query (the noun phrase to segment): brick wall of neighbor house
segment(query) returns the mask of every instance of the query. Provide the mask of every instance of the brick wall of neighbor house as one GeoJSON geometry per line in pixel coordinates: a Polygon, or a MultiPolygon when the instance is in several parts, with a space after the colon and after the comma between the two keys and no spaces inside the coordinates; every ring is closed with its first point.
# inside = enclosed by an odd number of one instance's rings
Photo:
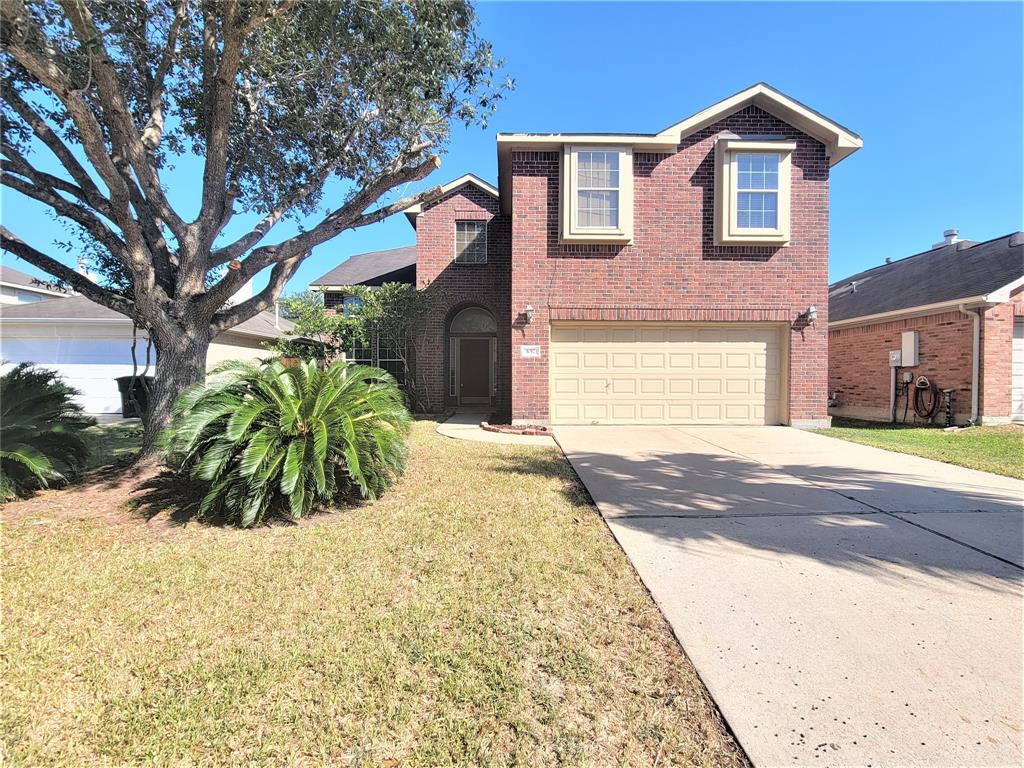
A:
{"type": "MultiPolygon", "coordinates": [[[[928,316],[834,329],[829,334],[829,390],[838,394],[839,406],[830,410],[833,415],[882,421],[891,420],[890,399],[891,375],[888,360],[889,350],[901,349],[901,332],[916,330],[919,334],[919,366],[909,369],[915,377],[923,375],[941,389],[954,389],[953,403],[955,418],[959,424],[970,418],[973,344],[973,320],[954,310],[928,316]]],[[[913,421],[914,413],[911,406],[906,420],[913,421]]],[[[903,404],[901,399],[898,416],[902,418],[903,404]]]]}
{"type": "Polygon", "coordinates": [[[548,359],[549,321],[558,319],[775,322],[788,328],[810,304],[819,308],[817,326],[790,330],[789,414],[794,423],[827,419],[828,165],[824,145],[758,108],[749,107],[683,140],[675,154],[634,153],[634,242],[627,246],[560,244],[558,234],[560,152],[513,151],[512,156],[512,313],[513,419],[545,422],[548,418],[548,359]],[[724,131],[777,137],[798,142],[792,158],[791,244],[787,246],[716,246],[713,241],[714,136],[724,131]],[[540,345],[543,355],[538,359],[522,358],[517,351],[521,344],[540,345]],[[528,303],[536,309],[532,322],[526,326],[518,316],[528,303]]]}
{"type": "MultiPolygon", "coordinates": [[[[973,319],[955,310],[925,316],[830,330],[829,344],[829,391],[838,393],[839,405],[831,410],[832,415],[886,421],[892,417],[889,409],[891,380],[887,352],[901,348],[901,332],[915,330],[919,332],[919,365],[908,369],[914,377],[925,376],[939,388],[954,390],[953,410],[956,423],[963,423],[970,419],[973,358],[973,319]]],[[[982,314],[979,413],[981,422],[996,423],[1008,421],[1011,408],[1011,370],[1014,305],[1007,302],[988,309],[982,314]]],[[[901,399],[897,416],[902,419],[903,404],[901,399]]],[[[906,420],[915,421],[912,406],[906,420]]]]}
{"type": "Polygon", "coordinates": [[[511,384],[509,334],[510,227],[508,218],[500,213],[497,199],[468,183],[427,206],[417,218],[417,287],[437,286],[445,304],[432,314],[417,349],[417,369],[430,410],[440,411],[451,402],[448,393],[448,346],[445,342],[448,320],[463,307],[475,305],[487,308],[495,317],[498,325],[495,409],[506,414],[510,408],[511,384]],[[487,220],[487,264],[455,264],[454,259],[454,234],[456,220],[487,220]]]}
{"type": "Polygon", "coordinates": [[[995,423],[1009,421],[1012,408],[1012,347],[1014,316],[1014,303],[1003,303],[987,309],[984,313],[981,328],[981,355],[979,411],[983,422],[995,423]]]}

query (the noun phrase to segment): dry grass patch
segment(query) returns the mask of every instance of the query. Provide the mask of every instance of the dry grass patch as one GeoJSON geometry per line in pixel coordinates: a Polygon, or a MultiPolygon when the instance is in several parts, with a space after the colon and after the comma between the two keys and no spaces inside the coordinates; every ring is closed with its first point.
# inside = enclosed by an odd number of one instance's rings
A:
{"type": "MultiPolygon", "coordinates": [[[[294,526],[247,531],[190,526],[168,532],[132,519],[47,513],[47,495],[26,509],[4,509],[3,741],[10,765],[330,765],[379,766],[395,759],[403,766],[678,765],[728,766],[745,764],[659,613],[556,450],[466,443],[439,437],[427,421],[415,425],[409,473],[385,499],[294,526]]],[[[121,504],[125,493],[112,489],[107,504],[121,504]]]]}

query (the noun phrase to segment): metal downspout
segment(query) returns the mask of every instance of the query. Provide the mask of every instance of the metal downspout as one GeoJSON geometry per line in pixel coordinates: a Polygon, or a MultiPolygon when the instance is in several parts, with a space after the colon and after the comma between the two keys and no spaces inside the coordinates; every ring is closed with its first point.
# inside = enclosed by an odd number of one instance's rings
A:
{"type": "Polygon", "coordinates": [[[979,389],[980,367],[980,323],[981,317],[979,311],[965,309],[965,305],[960,304],[957,309],[963,314],[972,317],[973,321],[972,389],[971,402],[971,423],[977,424],[979,415],[979,389]]]}

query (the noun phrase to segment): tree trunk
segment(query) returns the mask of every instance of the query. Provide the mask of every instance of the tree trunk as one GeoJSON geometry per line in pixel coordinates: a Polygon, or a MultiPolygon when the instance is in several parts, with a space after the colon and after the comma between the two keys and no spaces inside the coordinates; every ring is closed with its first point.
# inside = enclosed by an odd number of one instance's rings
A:
{"type": "Polygon", "coordinates": [[[154,334],[154,343],[157,354],[157,362],[154,385],[148,394],[148,405],[144,419],[144,433],[142,446],[139,456],[140,460],[151,458],[157,453],[161,431],[169,424],[173,405],[182,392],[188,387],[203,380],[205,376],[207,354],[211,341],[209,330],[191,331],[184,329],[169,338],[162,338],[160,334],[154,334]]]}

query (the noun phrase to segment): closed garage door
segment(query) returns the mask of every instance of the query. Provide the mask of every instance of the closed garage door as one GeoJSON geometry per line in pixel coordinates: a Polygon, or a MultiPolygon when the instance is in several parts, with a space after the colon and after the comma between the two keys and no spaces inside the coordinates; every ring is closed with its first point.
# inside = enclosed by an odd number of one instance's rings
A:
{"type": "Polygon", "coordinates": [[[656,324],[591,323],[552,323],[550,357],[550,393],[551,421],[556,424],[620,424],[643,423],[718,424],[779,424],[784,417],[781,401],[783,370],[782,340],[779,326],[656,324]]]}

